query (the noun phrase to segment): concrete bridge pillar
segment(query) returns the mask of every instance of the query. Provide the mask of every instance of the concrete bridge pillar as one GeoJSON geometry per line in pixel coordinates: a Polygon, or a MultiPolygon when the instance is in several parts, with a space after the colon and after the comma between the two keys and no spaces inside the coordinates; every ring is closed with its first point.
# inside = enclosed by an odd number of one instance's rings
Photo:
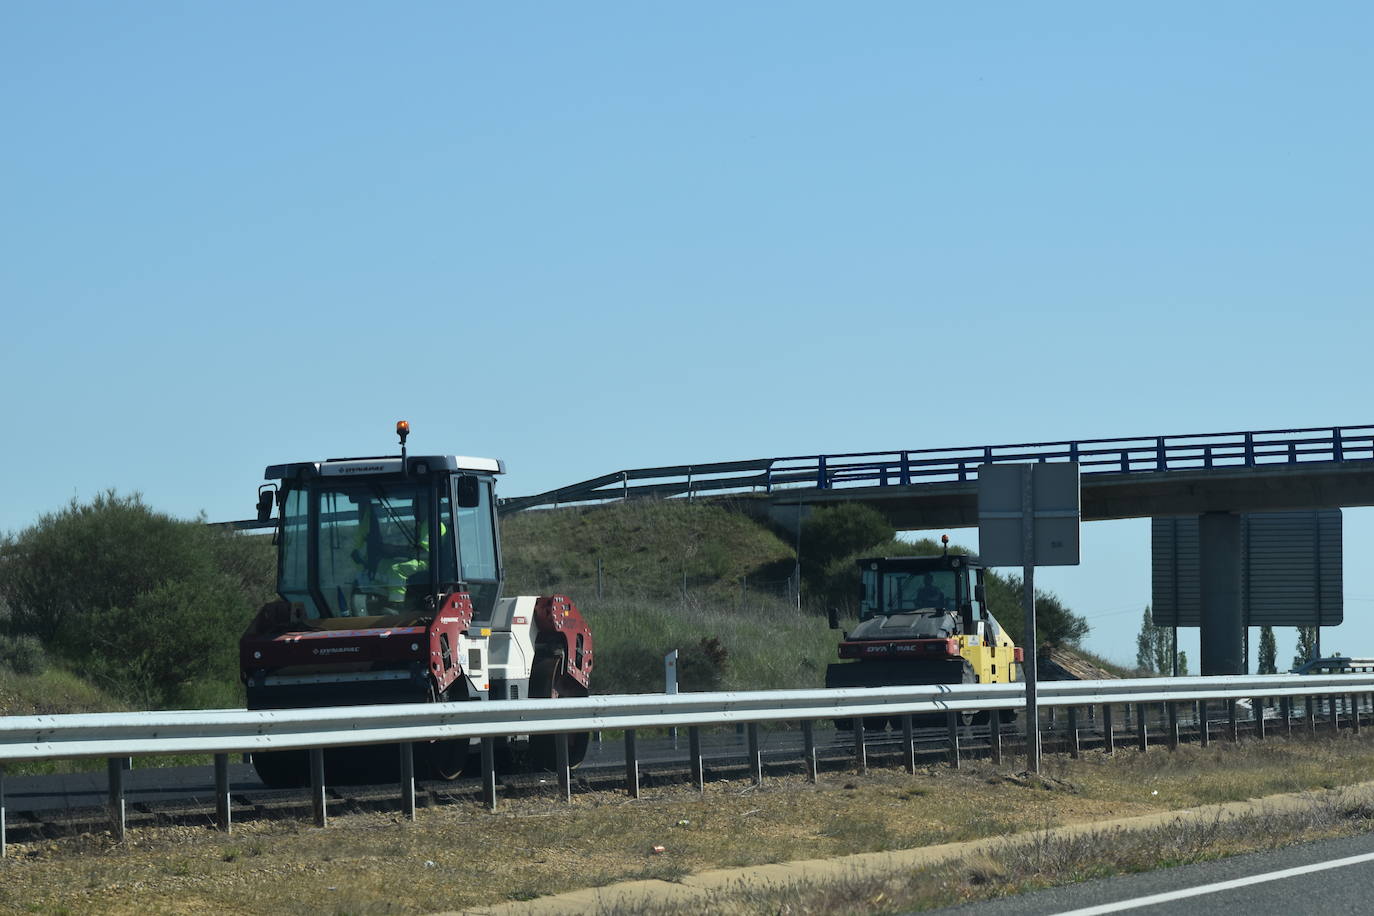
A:
{"type": "Polygon", "coordinates": [[[1243,674],[1245,661],[1243,657],[1244,627],[1241,605],[1241,516],[1227,512],[1208,512],[1199,516],[1200,591],[1201,607],[1201,673],[1205,676],[1243,674]]]}

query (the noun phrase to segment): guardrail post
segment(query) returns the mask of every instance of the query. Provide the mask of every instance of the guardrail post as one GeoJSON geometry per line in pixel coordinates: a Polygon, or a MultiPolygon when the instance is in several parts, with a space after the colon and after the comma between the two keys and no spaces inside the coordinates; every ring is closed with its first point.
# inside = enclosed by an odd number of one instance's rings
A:
{"type": "Polygon", "coordinates": [[[1166,445],[1164,437],[1157,437],[1157,470],[1167,470],[1166,445]]]}
{"type": "Polygon", "coordinates": [[[401,807],[403,815],[408,819],[412,821],[416,819],[416,806],[414,764],[414,745],[410,742],[403,741],[398,744],[399,784],[401,807]]]}
{"type": "Polygon", "coordinates": [[[216,810],[216,825],[219,830],[226,833],[231,832],[231,805],[229,775],[229,759],[227,753],[218,753],[213,755],[214,767],[216,810]]]}
{"type": "Polygon", "coordinates": [[[1195,714],[1198,722],[1199,736],[1199,743],[1201,747],[1207,747],[1210,743],[1210,724],[1209,703],[1206,699],[1197,701],[1195,714]]]}
{"type": "Polygon", "coordinates": [[[1360,735],[1361,727],[1358,705],[1358,695],[1353,694],[1348,697],[1352,730],[1355,735],[1360,735]]]}
{"type": "Polygon", "coordinates": [[[1317,729],[1316,716],[1318,704],[1314,700],[1313,696],[1309,695],[1305,697],[1305,709],[1308,721],[1311,736],[1315,737],[1317,729]]]}
{"type": "Polygon", "coordinates": [[[1167,710],[1167,740],[1168,746],[1171,751],[1176,751],[1179,745],[1180,736],[1179,731],[1178,710],[1176,702],[1169,702],[1166,704],[1167,710]]]}
{"type": "Polygon", "coordinates": [[[1228,721],[1228,737],[1231,743],[1236,743],[1239,739],[1239,730],[1238,723],[1237,702],[1234,698],[1226,701],[1228,721]]]}
{"type": "Polygon", "coordinates": [[[327,823],[327,816],[323,759],[324,752],[322,748],[312,748],[309,752],[309,761],[311,781],[311,796],[314,821],[317,827],[325,827],[327,823]]]}
{"type": "Polygon", "coordinates": [[[1333,733],[1338,733],[1340,728],[1339,721],[1339,713],[1338,700],[1336,695],[1333,694],[1328,696],[1328,706],[1331,722],[1331,729],[1333,733]]]}
{"type": "Polygon", "coordinates": [[[747,730],[749,761],[753,782],[757,786],[762,785],[763,779],[759,734],[759,723],[750,721],[747,726],[747,730]]]}
{"type": "Polygon", "coordinates": [[[1343,461],[1343,451],[1342,432],[1340,428],[1333,428],[1332,445],[1333,460],[1337,462],[1343,461]]]}
{"type": "Polygon", "coordinates": [[[817,473],[817,489],[827,489],[827,473],[825,456],[818,456],[817,473]]]}
{"type": "Polygon", "coordinates": [[[949,744],[950,764],[955,768],[961,767],[960,754],[959,723],[959,715],[952,710],[947,712],[947,717],[949,744]]]}
{"type": "Polygon", "coordinates": [[[901,451],[900,481],[901,485],[906,486],[910,485],[911,481],[909,455],[907,451],[901,451]]]}
{"type": "Polygon", "coordinates": [[[1255,457],[1253,433],[1247,432],[1244,437],[1244,459],[1246,468],[1255,466],[1255,457]]]}
{"type": "Polygon", "coordinates": [[[1137,747],[1139,751],[1144,752],[1148,751],[1147,721],[1146,723],[1146,706],[1142,703],[1137,703],[1135,709],[1136,717],[1137,747]]]}
{"type": "Polygon", "coordinates": [[[1291,698],[1286,695],[1280,698],[1280,713],[1284,723],[1285,733],[1285,737],[1292,738],[1291,698]]]}
{"type": "MultiPolygon", "coordinates": [[[[989,736],[991,761],[995,765],[1001,765],[1002,759],[1001,710],[990,710],[989,715],[989,736]]],[[[914,747],[912,751],[913,773],[914,771],[914,747]]]]}
{"type": "Polygon", "coordinates": [[[1067,712],[1070,756],[1074,759],[1079,759],[1081,754],[1080,745],[1080,739],[1077,718],[1077,707],[1073,706],[1069,706],[1067,712]]]}
{"type": "Polygon", "coordinates": [[[127,828],[124,783],[124,772],[128,758],[112,758],[107,759],[108,787],[108,803],[114,837],[118,841],[122,841],[126,838],[127,828]]]}
{"type": "Polygon", "coordinates": [[[1120,468],[1123,473],[1130,473],[1130,459],[1128,450],[1122,450],[1120,453],[1120,468]]]}
{"type": "Polygon", "coordinates": [[[1205,447],[1204,452],[1204,468],[1209,469],[1213,468],[1213,451],[1211,445],[1205,447]]]}
{"type": "Polygon", "coordinates": [[[1265,717],[1266,707],[1264,698],[1252,698],[1252,711],[1255,724],[1255,733],[1257,739],[1262,740],[1266,739],[1266,726],[1265,717]]]}
{"type": "Polygon", "coordinates": [[[853,728],[855,747],[856,769],[862,775],[867,772],[866,746],[864,721],[862,717],[856,716],[853,720],[853,728]]]}
{"type": "Polygon", "coordinates": [[[571,802],[571,784],[568,743],[568,734],[560,732],[554,735],[555,757],[560,795],[565,802],[571,802]]]}
{"type": "Polygon", "coordinates": [[[637,753],[637,738],[635,729],[626,729],[624,738],[625,748],[625,760],[626,790],[628,795],[633,798],[640,798],[640,784],[639,763],[637,753]]]}
{"type": "Polygon", "coordinates": [[[803,720],[801,726],[803,741],[803,747],[804,761],[809,781],[815,784],[818,780],[818,766],[817,753],[814,732],[814,723],[810,720],[803,720]]]}
{"type": "Polygon", "coordinates": [[[1104,753],[1113,755],[1115,748],[1113,714],[1111,704],[1103,704],[1103,710],[1102,714],[1104,737],[1104,753]]]}
{"type": "Polygon", "coordinates": [[[480,747],[482,776],[482,788],[483,800],[489,811],[495,812],[497,805],[496,779],[494,746],[496,738],[488,736],[482,738],[480,747]]]}
{"type": "Polygon", "coordinates": [[[704,765],[701,750],[701,736],[700,727],[695,725],[688,728],[690,768],[693,781],[698,791],[704,793],[704,765]]]}
{"type": "Polygon", "coordinates": [[[913,775],[916,771],[916,759],[914,743],[914,733],[912,715],[906,714],[901,717],[902,744],[905,766],[908,773],[913,775]]]}
{"type": "Polygon", "coordinates": [[[7,854],[5,792],[5,773],[4,766],[0,764],[0,858],[5,858],[7,854]]]}

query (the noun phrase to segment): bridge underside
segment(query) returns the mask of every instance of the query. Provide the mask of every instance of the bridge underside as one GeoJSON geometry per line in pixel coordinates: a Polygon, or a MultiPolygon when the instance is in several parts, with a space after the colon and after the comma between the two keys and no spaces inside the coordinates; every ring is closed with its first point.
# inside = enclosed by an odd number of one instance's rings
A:
{"type": "MultiPolygon", "coordinates": [[[[1292,465],[1145,473],[1084,475],[1081,479],[1082,517],[1084,521],[1202,514],[1212,512],[1255,512],[1364,506],[1374,505],[1374,463],[1352,464],[1292,465]]],[[[798,505],[814,508],[852,502],[866,503],[884,514],[898,530],[924,530],[977,527],[977,481],[835,489],[802,489],[778,491],[766,497],[769,515],[779,522],[794,522],[798,505]]]]}

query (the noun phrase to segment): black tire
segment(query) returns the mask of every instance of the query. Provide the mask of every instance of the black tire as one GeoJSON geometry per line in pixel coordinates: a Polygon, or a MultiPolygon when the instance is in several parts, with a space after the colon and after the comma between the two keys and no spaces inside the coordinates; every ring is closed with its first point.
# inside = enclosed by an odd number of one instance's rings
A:
{"type": "Polygon", "coordinates": [[[297,788],[309,785],[309,762],[308,752],[304,750],[253,752],[252,763],[259,778],[265,786],[276,789],[297,788]]]}
{"type": "Polygon", "coordinates": [[[470,739],[461,738],[457,739],[431,741],[417,746],[417,775],[422,774],[426,778],[444,781],[452,781],[463,776],[469,759],[470,739]]]}
{"type": "MultiPolygon", "coordinates": [[[[532,698],[584,697],[588,695],[586,688],[564,674],[563,659],[559,654],[538,658],[531,671],[528,695],[532,698]]],[[[557,754],[555,738],[552,734],[530,735],[528,759],[529,768],[534,771],[555,771],[557,767],[557,754]]],[[[590,742],[590,732],[575,732],[567,735],[569,767],[575,767],[585,758],[590,742]]]]}

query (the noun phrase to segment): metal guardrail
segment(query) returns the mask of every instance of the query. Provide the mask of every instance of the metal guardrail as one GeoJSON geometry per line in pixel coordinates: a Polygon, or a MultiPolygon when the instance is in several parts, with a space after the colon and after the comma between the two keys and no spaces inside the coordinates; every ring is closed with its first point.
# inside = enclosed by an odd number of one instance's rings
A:
{"type": "MultiPolygon", "coordinates": [[[[638,794],[638,766],[634,745],[637,730],[688,727],[691,746],[688,762],[699,785],[704,781],[699,735],[700,726],[740,724],[749,728],[749,762],[756,780],[763,779],[757,727],[768,722],[801,721],[805,745],[804,756],[812,780],[817,774],[816,746],[811,731],[814,720],[847,719],[854,724],[856,759],[865,766],[865,718],[900,721],[909,770],[916,766],[911,717],[942,714],[947,718],[952,760],[958,763],[961,714],[1018,709],[1025,703],[1024,684],[997,684],[621,696],[467,703],[386,705],[288,710],[227,710],[0,717],[0,853],[4,848],[3,763],[32,760],[105,756],[109,761],[111,807],[117,836],[125,834],[121,759],[142,755],[180,753],[215,755],[217,823],[229,829],[228,754],[293,749],[309,749],[316,823],[325,824],[323,748],[394,743],[400,748],[402,805],[412,818],[415,810],[412,744],[437,739],[482,739],[483,797],[493,809],[496,803],[493,739],[514,734],[555,734],[562,794],[570,798],[570,776],[567,764],[567,733],[624,729],[626,737],[627,783],[633,796],[638,794]]],[[[1077,708],[1101,706],[1109,724],[1113,705],[1168,705],[1173,723],[1172,745],[1178,741],[1177,705],[1227,701],[1235,734],[1235,701],[1259,698],[1293,698],[1325,698],[1331,702],[1335,722],[1335,699],[1374,692],[1374,674],[1334,674],[1047,682],[1037,692],[1041,708],[1068,708],[1071,724],[1077,708]]],[[[1001,728],[989,729],[992,758],[1000,761],[1001,728]]],[[[1144,718],[1138,714],[1141,748],[1145,743],[1144,718]]],[[[1105,734],[1110,749],[1110,723],[1105,734]]]]}
{"type": "Polygon", "coordinates": [[[968,481],[977,479],[977,466],[987,463],[1077,461],[1082,474],[1161,472],[1374,460],[1374,425],[1347,426],[1022,443],[992,446],[927,449],[908,449],[790,457],[623,470],[534,495],[500,500],[503,514],[531,508],[645,496],[666,497],[807,487],[821,489],[968,481]]]}
{"type": "MultiPolygon", "coordinates": [[[[0,717],[0,763],[32,760],[151,755],[233,753],[528,734],[652,728],[1017,709],[1026,703],[1023,683],[699,693],[621,695],[467,703],[423,703],[275,710],[229,710],[49,715],[0,717]]],[[[1185,702],[1374,691],[1374,674],[1260,675],[1213,678],[1196,677],[1044,682],[1037,691],[1039,705],[1050,707],[1139,703],[1185,702]]]]}

